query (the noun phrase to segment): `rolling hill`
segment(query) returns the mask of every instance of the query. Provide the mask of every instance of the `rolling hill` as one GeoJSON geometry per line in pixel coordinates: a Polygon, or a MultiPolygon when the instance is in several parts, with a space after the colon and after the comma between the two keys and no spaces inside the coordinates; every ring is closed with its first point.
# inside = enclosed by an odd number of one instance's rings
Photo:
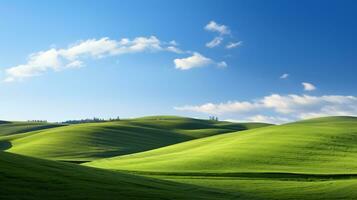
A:
{"type": "Polygon", "coordinates": [[[0,137],[29,132],[39,130],[62,126],[64,125],[54,123],[38,122],[14,122],[4,121],[0,121],[0,137]]]}
{"type": "Polygon", "coordinates": [[[26,200],[45,199],[54,200],[69,199],[193,199],[221,199],[232,198],[232,196],[219,192],[201,187],[177,183],[115,172],[104,170],[89,168],[74,164],[63,163],[32,158],[27,157],[4,152],[0,152],[0,199],[22,199],[26,200]]]}
{"type": "Polygon", "coordinates": [[[289,199],[322,200],[349,199],[357,199],[357,144],[357,118],[351,117],[328,117],[297,122],[293,123],[219,135],[190,141],[140,153],[99,160],[84,164],[84,165],[144,175],[164,180],[168,180],[210,188],[231,194],[239,195],[239,199],[276,199],[285,200],[289,199]]]}
{"type": "Polygon", "coordinates": [[[258,123],[242,123],[242,124],[226,122],[221,122],[169,116],[155,116],[142,118],[109,122],[77,124],[26,133],[26,137],[16,138],[12,137],[6,140],[0,138],[3,142],[3,148],[6,141],[7,143],[7,151],[20,154],[49,159],[74,162],[82,162],[91,161],[97,159],[140,152],[158,148],[202,137],[241,130],[256,128],[269,125],[258,123]]]}
{"type": "Polygon", "coordinates": [[[284,125],[274,126],[208,137],[165,147],[146,152],[100,160],[89,163],[87,165],[103,168],[136,171],[163,172],[169,172],[230,173],[252,172],[257,173],[266,172],[320,174],[348,174],[357,173],[357,118],[351,117],[330,117],[303,121],[284,125]]]}
{"type": "Polygon", "coordinates": [[[110,199],[114,198],[137,199],[257,199],[298,199],[317,200],[357,199],[357,117],[330,117],[307,120],[276,126],[256,123],[242,124],[166,116],[154,116],[121,121],[72,125],[4,135],[0,137],[1,144],[10,152],[60,161],[92,161],[80,165],[39,159],[4,152],[0,152],[0,199],[110,199]]]}
{"type": "Polygon", "coordinates": [[[4,121],[0,121],[0,150],[4,150],[8,149],[12,147],[12,145],[10,141],[20,138],[25,137],[29,135],[33,132],[40,130],[48,129],[58,127],[65,126],[60,124],[55,123],[37,122],[16,122],[4,121]]]}

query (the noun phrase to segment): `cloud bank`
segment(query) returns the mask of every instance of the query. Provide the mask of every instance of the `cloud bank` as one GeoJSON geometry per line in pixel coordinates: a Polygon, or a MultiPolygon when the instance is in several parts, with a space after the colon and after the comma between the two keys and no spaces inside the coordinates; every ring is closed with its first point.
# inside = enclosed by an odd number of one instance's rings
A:
{"type": "MultiPolygon", "coordinates": [[[[99,59],[111,56],[115,56],[132,53],[151,52],[165,51],[177,54],[192,54],[191,56],[175,59],[174,62],[176,69],[184,70],[214,64],[218,67],[223,68],[227,66],[227,65],[224,61],[216,62],[196,52],[184,51],[178,48],[178,43],[174,40],[167,42],[160,41],[157,37],[153,36],[148,37],[137,37],[133,39],[125,38],[116,40],[105,37],[98,39],[91,39],[80,41],[65,48],[53,48],[46,50],[33,53],[28,56],[26,63],[6,68],[5,71],[5,75],[4,82],[11,82],[20,81],[31,77],[38,76],[50,71],[60,71],[68,69],[79,68],[85,66],[85,62],[89,59],[99,59]]],[[[229,27],[225,25],[219,24],[214,21],[211,21],[203,28],[208,31],[218,33],[219,35],[205,45],[210,48],[212,48],[220,45],[223,40],[223,36],[231,33],[229,27]]],[[[237,43],[229,43],[227,48],[233,48],[240,45],[241,41],[237,43]]]]}
{"type": "Polygon", "coordinates": [[[127,38],[125,38],[118,40],[113,40],[106,37],[99,39],[92,39],[81,41],[69,46],[68,48],[60,49],[51,48],[51,49],[45,51],[41,51],[31,54],[28,58],[27,63],[11,67],[5,70],[6,76],[4,81],[9,82],[16,81],[35,76],[39,76],[48,71],[59,71],[71,68],[76,68],[84,66],[84,60],[89,58],[98,59],[109,56],[120,55],[124,54],[145,52],[168,51],[177,53],[181,53],[181,50],[176,47],[176,43],[172,42],[166,44],[154,36],[148,37],[138,37],[131,40],[127,38]]]}
{"type": "Polygon", "coordinates": [[[213,103],[207,103],[200,105],[190,105],[175,107],[176,110],[202,113],[207,114],[220,115],[233,114],[239,116],[244,120],[255,121],[260,121],[280,123],[302,119],[325,116],[338,115],[357,115],[357,97],[353,96],[331,95],[316,96],[291,94],[287,95],[272,94],[253,101],[231,101],[217,104],[213,103]]]}

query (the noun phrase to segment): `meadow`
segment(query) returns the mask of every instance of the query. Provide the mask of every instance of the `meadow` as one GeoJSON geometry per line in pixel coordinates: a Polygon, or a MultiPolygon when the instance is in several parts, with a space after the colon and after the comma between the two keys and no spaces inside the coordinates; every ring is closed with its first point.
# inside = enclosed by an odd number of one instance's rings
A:
{"type": "Polygon", "coordinates": [[[0,127],[0,175],[0,199],[37,199],[41,198],[52,199],[357,199],[357,125],[357,117],[325,117],[279,125],[259,123],[237,123],[170,116],[153,116],[147,117],[107,122],[73,124],[64,124],[13,122],[1,122],[0,127]]]}

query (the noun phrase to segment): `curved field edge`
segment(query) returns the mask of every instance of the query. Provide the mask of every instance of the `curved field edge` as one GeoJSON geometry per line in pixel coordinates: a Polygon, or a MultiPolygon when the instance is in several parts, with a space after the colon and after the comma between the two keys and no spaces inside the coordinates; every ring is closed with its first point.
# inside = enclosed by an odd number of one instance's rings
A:
{"type": "Polygon", "coordinates": [[[0,123],[0,137],[9,136],[23,133],[40,130],[48,129],[57,127],[64,126],[63,124],[54,123],[40,122],[10,122],[5,121],[7,122],[0,123]]]}
{"type": "Polygon", "coordinates": [[[115,198],[119,199],[123,198],[128,199],[212,199],[232,198],[233,197],[217,190],[207,189],[201,186],[193,186],[189,184],[185,184],[128,174],[86,167],[78,165],[38,159],[18,155],[4,152],[0,152],[0,188],[0,199],[98,199],[111,199],[115,198]]]}
{"type": "Polygon", "coordinates": [[[34,134],[35,134],[39,131],[55,128],[64,126],[66,125],[56,123],[38,122],[17,122],[5,121],[1,121],[0,126],[0,150],[6,150],[12,147],[12,145],[11,141],[34,134]]]}
{"type": "Polygon", "coordinates": [[[208,177],[217,178],[239,178],[260,179],[264,179],[287,180],[306,181],[310,181],[337,180],[347,180],[349,179],[357,181],[357,174],[315,174],[297,173],[275,172],[235,172],[237,173],[229,172],[216,173],[194,172],[161,172],[135,171],[113,170],[119,172],[126,173],[142,175],[147,176],[157,176],[176,177],[180,177],[203,178],[201,177],[210,178],[208,177]]]}
{"type": "Polygon", "coordinates": [[[156,178],[194,185],[206,187],[206,188],[219,189],[230,194],[239,194],[239,199],[256,200],[261,200],[263,199],[268,200],[272,199],[277,200],[294,200],[298,199],[311,200],[325,200],[348,199],[357,199],[357,179],[338,179],[340,180],[328,179],[321,180],[313,179],[298,180],[292,179],[250,178],[228,177],[195,177],[173,176],[166,177],[162,176],[153,176],[156,178]]]}
{"type": "Polygon", "coordinates": [[[99,160],[85,164],[95,167],[119,170],[144,171],[155,172],[187,172],[216,173],[239,172],[243,173],[252,172],[268,172],[318,174],[353,174],[357,173],[357,118],[349,117],[332,117],[328,118],[321,118],[283,125],[267,127],[232,133],[223,134],[190,141],[140,153],[99,160]]]}
{"type": "Polygon", "coordinates": [[[70,125],[63,127],[53,128],[46,130],[21,134],[21,137],[10,136],[6,137],[0,137],[0,148],[9,152],[42,158],[80,163],[98,159],[141,152],[195,139],[208,136],[243,130],[267,126],[270,124],[258,123],[239,123],[223,122],[171,116],[154,116],[148,117],[110,122],[93,123],[89,123],[70,125]]]}

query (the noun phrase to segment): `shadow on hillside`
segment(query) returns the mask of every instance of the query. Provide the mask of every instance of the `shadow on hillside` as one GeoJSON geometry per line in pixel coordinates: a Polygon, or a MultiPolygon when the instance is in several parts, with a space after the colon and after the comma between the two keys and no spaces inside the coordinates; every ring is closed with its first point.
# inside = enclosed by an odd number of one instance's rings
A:
{"type": "Polygon", "coordinates": [[[66,126],[65,125],[51,124],[47,125],[42,125],[31,127],[21,130],[13,132],[12,134],[18,134],[25,133],[33,131],[37,131],[47,129],[54,128],[62,126],[66,126]]]}
{"type": "Polygon", "coordinates": [[[82,161],[68,160],[60,160],[60,162],[70,163],[77,164],[84,164],[82,163],[91,162],[89,161],[82,161]]]}
{"type": "Polygon", "coordinates": [[[0,141],[0,151],[4,151],[11,148],[12,146],[11,142],[5,141],[0,141]]]}
{"type": "Polygon", "coordinates": [[[357,179],[357,174],[306,174],[302,173],[270,172],[249,172],[243,173],[245,172],[239,173],[215,173],[185,172],[180,173],[178,172],[148,172],[132,171],[128,171],[122,170],[122,171],[141,175],[174,176],[178,177],[183,176],[195,177],[199,178],[206,177],[206,178],[210,177],[215,178],[213,177],[232,178],[238,178],[261,179],[269,179],[288,180],[292,180],[297,181],[302,180],[306,181],[307,180],[330,180],[353,179],[357,179]]]}

